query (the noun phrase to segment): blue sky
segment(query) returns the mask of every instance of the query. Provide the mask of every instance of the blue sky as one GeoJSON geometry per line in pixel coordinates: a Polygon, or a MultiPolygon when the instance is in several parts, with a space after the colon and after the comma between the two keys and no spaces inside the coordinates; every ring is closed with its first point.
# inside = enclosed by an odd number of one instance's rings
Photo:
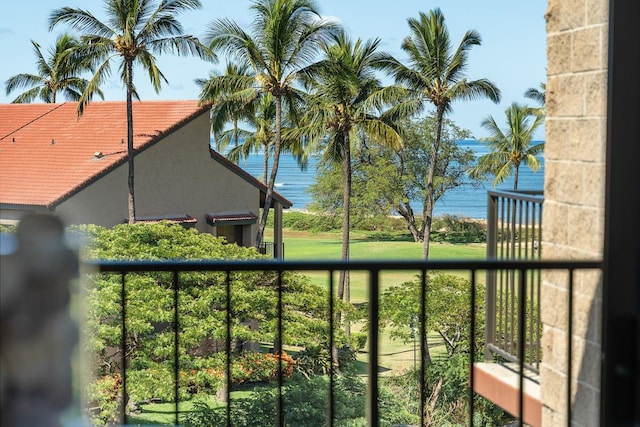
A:
{"type": "MultiPolygon", "coordinates": [[[[454,47],[458,44],[465,31],[473,29],[479,32],[482,38],[482,45],[471,48],[467,73],[469,79],[487,78],[495,83],[502,91],[502,101],[498,106],[487,100],[456,102],[449,117],[462,127],[471,131],[476,139],[487,135],[480,125],[482,120],[490,115],[504,128],[504,109],[513,102],[535,104],[524,97],[524,92],[531,87],[537,88],[546,78],[546,37],[544,16],[547,0],[514,1],[510,0],[451,0],[429,1],[403,0],[319,0],[317,4],[323,16],[339,20],[352,38],[368,39],[377,37],[381,39],[381,48],[402,60],[403,56],[400,46],[402,39],[409,35],[407,19],[437,7],[442,10],[454,47]]],[[[3,85],[0,94],[0,102],[7,103],[21,92],[16,91],[6,96],[3,83],[11,76],[21,73],[36,73],[35,60],[31,40],[37,41],[45,52],[55,43],[56,37],[67,29],[63,24],[48,32],[48,16],[53,9],[66,6],[88,10],[99,18],[103,17],[103,0],[23,0],[3,3],[0,25],[0,48],[4,59],[0,69],[0,81],[3,85]]],[[[193,80],[197,78],[206,78],[210,72],[223,66],[224,58],[217,64],[208,63],[196,58],[187,58],[168,54],[159,58],[160,68],[169,81],[157,95],[148,84],[146,75],[140,72],[134,78],[142,99],[198,99],[198,87],[193,80]]],[[[230,18],[247,28],[251,21],[250,0],[202,0],[203,7],[197,11],[186,12],[178,17],[186,33],[202,37],[209,23],[218,18],[230,18]]],[[[123,100],[125,93],[119,80],[115,79],[103,87],[106,100],[123,100]]],[[[544,131],[542,127],[534,139],[544,139],[544,131]]]]}

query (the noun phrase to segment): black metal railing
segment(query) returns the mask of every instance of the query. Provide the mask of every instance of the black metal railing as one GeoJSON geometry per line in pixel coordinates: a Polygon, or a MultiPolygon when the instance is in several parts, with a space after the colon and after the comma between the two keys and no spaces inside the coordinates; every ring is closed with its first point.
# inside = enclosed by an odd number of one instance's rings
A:
{"type": "MultiPolygon", "coordinates": [[[[276,258],[276,254],[275,250],[277,245],[273,242],[263,242],[259,247],[259,249],[258,249],[261,254],[268,255],[274,258],[276,258]]],[[[280,258],[284,258],[284,243],[281,243],[279,247],[281,256],[280,258]]]]}
{"type": "MultiPolygon", "coordinates": [[[[518,349],[520,342],[518,337],[520,329],[524,327],[525,366],[538,374],[541,358],[541,343],[542,325],[540,319],[540,289],[541,275],[539,270],[530,269],[522,277],[520,271],[499,269],[487,273],[485,356],[487,360],[498,360],[510,362],[516,362],[520,359],[518,349]],[[524,280],[526,292],[520,292],[519,282],[524,280]],[[524,324],[520,325],[520,313],[525,313],[524,324]]],[[[543,191],[506,191],[490,190],[488,194],[488,213],[487,258],[498,260],[542,260],[542,213],[544,200],[543,191]]]]}
{"type": "MultiPolygon", "coordinates": [[[[120,313],[113,313],[121,318],[122,393],[124,397],[131,386],[128,371],[126,331],[129,319],[128,281],[137,274],[145,272],[165,272],[171,275],[171,291],[173,295],[173,379],[175,411],[174,425],[180,425],[179,391],[181,331],[181,299],[180,286],[181,276],[190,272],[220,272],[225,279],[219,285],[224,288],[226,303],[217,308],[226,313],[225,355],[226,359],[226,383],[224,400],[226,404],[226,425],[231,426],[231,398],[232,306],[232,276],[240,272],[269,272],[274,275],[273,288],[277,295],[275,311],[277,315],[274,350],[278,352],[285,345],[283,321],[287,308],[283,301],[283,278],[287,272],[323,272],[326,276],[329,317],[329,346],[333,349],[335,320],[335,291],[334,274],[342,271],[363,272],[367,275],[368,337],[369,364],[367,375],[367,424],[378,427],[380,417],[378,364],[380,355],[379,328],[380,300],[382,276],[385,272],[416,272],[420,278],[420,313],[417,321],[419,330],[423,332],[429,315],[426,308],[427,292],[427,273],[432,271],[467,272],[470,281],[469,312],[469,354],[473,354],[473,345],[476,341],[477,292],[484,284],[477,279],[490,272],[511,272],[515,281],[517,295],[530,295],[532,283],[529,279],[533,272],[560,270],[567,272],[568,338],[572,334],[573,280],[577,271],[587,269],[601,269],[601,263],[593,261],[510,260],[450,261],[294,262],[288,261],[100,261],[88,263],[88,267],[100,273],[120,274],[120,313]]],[[[527,355],[526,321],[527,303],[525,298],[517,298],[514,316],[517,327],[513,328],[516,355],[527,355]]],[[[418,384],[420,390],[417,405],[422,426],[425,418],[426,389],[425,334],[419,332],[420,348],[418,384]]],[[[277,379],[278,402],[272,425],[285,426],[285,403],[281,397],[285,378],[279,363],[277,379]]],[[[327,425],[334,426],[336,409],[334,398],[335,373],[333,369],[328,371],[329,391],[327,405],[327,425]]],[[[474,425],[474,391],[473,358],[470,357],[467,424],[474,425]]],[[[516,414],[522,426],[523,412],[523,382],[526,357],[517,357],[520,377],[519,391],[520,413],[516,414]]],[[[571,372],[572,357],[569,349],[567,359],[567,371],[571,372]]],[[[122,423],[128,424],[123,401],[122,410],[122,423]]],[[[567,386],[567,396],[572,396],[570,381],[567,386]]],[[[566,425],[572,424],[570,413],[566,425]]],[[[336,363],[332,353],[331,364],[336,363]]]]}

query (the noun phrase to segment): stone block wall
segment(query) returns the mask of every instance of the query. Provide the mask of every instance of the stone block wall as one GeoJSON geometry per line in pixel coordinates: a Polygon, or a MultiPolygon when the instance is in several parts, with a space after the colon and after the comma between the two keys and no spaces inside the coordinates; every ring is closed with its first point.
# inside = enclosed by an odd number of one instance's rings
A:
{"type": "MultiPolygon", "coordinates": [[[[549,0],[545,17],[547,24],[547,60],[545,151],[545,202],[543,218],[543,255],[545,259],[602,259],[604,239],[604,218],[606,149],[608,0],[549,0]]],[[[575,277],[573,293],[573,314],[571,393],[572,423],[577,426],[597,426],[599,421],[601,307],[602,299],[600,273],[580,272],[575,277]]],[[[541,304],[544,329],[542,341],[543,359],[541,366],[541,398],[543,406],[543,426],[567,425],[567,320],[568,282],[566,273],[543,274],[542,300],[541,304]]]]}

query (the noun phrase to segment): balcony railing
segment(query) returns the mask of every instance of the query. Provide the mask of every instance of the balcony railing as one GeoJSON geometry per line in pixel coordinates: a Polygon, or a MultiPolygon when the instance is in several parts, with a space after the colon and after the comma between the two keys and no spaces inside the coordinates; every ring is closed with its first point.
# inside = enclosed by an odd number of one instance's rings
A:
{"type": "MultiPolygon", "coordinates": [[[[541,344],[542,325],[540,321],[540,290],[541,274],[539,270],[531,269],[525,273],[514,270],[498,269],[487,273],[486,304],[487,309],[486,318],[485,357],[489,360],[495,359],[508,362],[516,362],[520,360],[519,343],[524,344],[524,365],[533,372],[538,374],[541,357],[541,344]],[[524,332],[524,342],[517,337],[520,331],[524,332]],[[523,312],[524,318],[520,319],[523,312]]],[[[493,190],[488,192],[488,213],[487,258],[498,260],[542,260],[542,248],[540,244],[542,240],[542,214],[544,199],[542,191],[499,191],[493,190]]]]}
{"type": "MultiPolygon", "coordinates": [[[[273,242],[262,242],[262,243],[259,248],[259,252],[262,254],[272,256],[270,257],[276,258],[275,250],[277,245],[273,242]]],[[[281,258],[284,258],[284,243],[280,243],[280,248],[281,258]]]]}
{"type": "MultiPolygon", "coordinates": [[[[198,323],[188,323],[185,310],[201,310],[216,313],[221,326],[206,351],[216,351],[225,361],[221,370],[226,382],[221,395],[227,420],[220,425],[232,425],[233,353],[238,351],[237,330],[245,319],[234,317],[238,303],[251,304],[253,299],[237,300],[238,277],[248,283],[257,279],[260,292],[271,294],[269,303],[260,307],[259,313],[269,313],[269,333],[275,355],[292,345],[288,329],[299,312],[291,313],[294,303],[287,294],[290,273],[314,274],[327,308],[320,311],[316,323],[323,323],[328,348],[333,349],[336,343],[335,332],[343,325],[339,323],[335,276],[344,270],[364,278],[365,300],[369,358],[367,376],[367,425],[378,426],[386,409],[380,407],[380,362],[384,346],[380,339],[381,297],[387,285],[395,282],[399,273],[418,277],[418,310],[410,325],[416,329],[420,356],[417,365],[415,407],[422,426],[427,420],[428,385],[426,359],[428,321],[432,314],[427,303],[431,297],[429,272],[449,272],[468,277],[468,303],[460,316],[469,320],[466,355],[476,355],[477,338],[485,335],[477,321],[484,318],[482,301],[475,297],[485,290],[485,279],[502,272],[511,280],[509,304],[513,306],[511,317],[509,356],[515,364],[520,384],[516,387],[517,403],[506,409],[523,424],[525,419],[525,369],[530,365],[529,346],[532,320],[529,299],[518,296],[537,294],[530,289],[539,286],[538,275],[556,272],[554,284],[565,288],[567,297],[557,302],[559,312],[566,313],[566,372],[573,372],[572,335],[574,331],[574,284],[576,275],[583,270],[600,270],[599,261],[549,261],[513,258],[476,261],[439,261],[295,262],[270,260],[224,261],[95,261],[84,264],[86,277],[98,285],[106,285],[109,293],[100,306],[92,306],[100,314],[91,318],[92,326],[108,336],[109,345],[101,348],[102,361],[118,379],[107,390],[120,406],[119,422],[125,425],[129,421],[126,398],[139,380],[140,360],[135,357],[136,345],[146,341],[148,351],[170,367],[168,377],[153,373],[157,384],[170,387],[164,401],[173,402],[173,425],[182,422],[180,386],[199,374],[196,366],[184,371],[184,350],[194,328],[203,327],[198,323]],[[203,282],[218,291],[218,300],[205,300],[204,305],[184,307],[189,297],[198,302],[200,295],[188,286],[203,282]],[[136,317],[143,297],[151,301],[162,300],[155,312],[145,306],[146,320],[136,317]],[[205,281],[214,274],[215,280],[205,281]]],[[[30,218],[21,230],[14,251],[2,252],[3,333],[2,337],[3,383],[13,391],[2,398],[3,419],[12,420],[37,419],[25,404],[11,405],[16,398],[40,401],[43,396],[16,387],[20,379],[36,377],[45,384],[66,380],[66,357],[75,340],[74,329],[62,314],[57,314],[68,302],[68,280],[75,275],[77,258],[62,242],[63,226],[48,216],[30,218]],[[34,339],[49,338],[49,334],[39,335],[36,323],[25,329],[25,319],[42,320],[48,328],[53,326],[46,316],[57,318],[56,340],[43,339],[38,355],[47,357],[13,359],[5,365],[5,357],[23,354],[25,333],[35,333],[34,339]],[[63,363],[55,371],[42,369],[41,363],[48,367],[50,360],[63,363]]],[[[539,218],[539,213],[528,217],[527,201],[515,203],[510,198],[503,209],[508,213],[495,223],[508,224],[502,231],[510,254],[518,253],[513,242],[539,238],[539,227],[514,225],[513,218],[539,218]],[[519,204],[525,208],[509,209],[519,204]]],[[[273,406],[271,425],[284,426],[291,404],[284,399],[285,377],[282,364],[277,362],[277,402],[273,406]]],[[[466,424],[473,426],[475,419],[476,368],[483,362],[468,356],[468,384],[466,424]]],[[[335,394],[337,371],[328,369],[329,384],[326,402],[327,426],[339,425],[335,394]]],[[[573,405],[581,406],[590,402],[573,402],[571,375],[567,377],[564,399],[567,403],[566,424],[571,426],[573,405]]],[[[330,351],[326,357],[331,368],[338,363],[335,354],[330,351]]],[[[68,390],[66,386],[59,388],[58,402],[68,390]]],[[[556,351],[553,357],[556,362],[560,356],[556,351]]],[[[97,354],[86,354],[92,360],[97,354]]]]}
{"type": "MultiPolygon", "coordinates": [[[[181,303],[181,276],[189,272],[223,272],[226,303],[216,309],[226,313],[226,337],[223,350],[226,358],[226,382],[225,393],[227,426],[231,426],[231,391],[233,387],[231,380],[231,361],[234,321],[231,317],[233,308],[232,291],[233,275],[239,272],[269,272],[276,275],[272,290],[275,294],[277,321],[273,350],[278,354],[287,344],[283,320],[287,315],[287,306],[283,302],[283,277],[288,272],[324,272],[328,291],[329,331],[334,331],[336,326],[335,289],[334,273],[344,271],[366,273],[368,345],[369,360],[367,376],[367,423],[371,426],[380,426],[379,381],[378,363],[381,355],[380,331],[379,327],[381,290],[384,285],[384,274],[388,272],[415,272],[420,278],[421,285],[420,312],[417,321],[418,330],[423,332],[429,315],[426,309],[428,272],[441,271],[463,273],[469,277],[469,343],[468,354],[474,354],[473,344],[477,337],[476,318],[479,308],[476,302],[476,294],[484,285],[479,277],[503,271],[515,279],[513,292],[517,295],[530,295],[533,284],[529,277],[538,277],[540,271],[568,271],[567,288],[571,291],[575,274],[578,270],[602,268],[599,262],[583,261],[551,261],[506,259],[508,260],[453,261],[292,262],[288,261],[139,261],[135,262],[103,261],[90,263],[89,267],[100,273],[117,274],[121,277],[119,313],[112,313],[120,318],[121,336],[127,337],[127,326],[130,322],[129,305],[136,302],[128,299],[128,283],[135,275],[146,272],[168,272],[171,276],[170,290],[173,294],[173,319],[171,323],[173,332],[173,378],[175,413],[174,425],[180,425],[179,391],[180,377],[180,352],[182,327],[179,307],[181,303]]],[[[514,310],[511,343],[511,356],[527,355],[527,335],[529,328],[525,315],[528,311],[526,298],[516,298],[514,310]]],[[[417,366],[419,389],[417,405],[422,426],[426,417],[425,408],[428,398],[425,359],[426,338],[424,333],[419,333],[420,361],[417,366]]],[[[280,363],[276,380],[279,397],[272,426],[285,426],[287,406],[282,393],[285,380],[280,363]]],[[[329,375],[329,395],[326,405],[328,426],[337,425],[334,392],[336,373],[331,368],[329,375]]],[[[130,386],[128,345],[124,337],[121,342],[122,393],[126,396],[130,386]]],[[[474,360],[470,357],[467,425],[473,426],[474,414],[474,360]]],[[[525,365],[529,356],[515,358],[520,376],[519,410],[514,414],[523,426],[523,381],[525,365]]],[[[124,405],[121,409],[122,424],[128,423],[124,405]]],[[[334,347],[334,333],[330,332],[328,339],[329,347],[334,347]]],[[[569,309],[568,336],[572,333],[571,309],[569,309]]],[[[567,358],[568,371],[571,372],[571,351],[567,358]]],[[[569,291],[568,306],[573,307],[572,294],[569,291]]],[[[568,383],[567,396],[571,396],[571,387],[568,383]]],[[[331,365],[337,363],[332,355],[331,365]]],[[[572,423],[569,415],[567,425],[572,423]]]]}

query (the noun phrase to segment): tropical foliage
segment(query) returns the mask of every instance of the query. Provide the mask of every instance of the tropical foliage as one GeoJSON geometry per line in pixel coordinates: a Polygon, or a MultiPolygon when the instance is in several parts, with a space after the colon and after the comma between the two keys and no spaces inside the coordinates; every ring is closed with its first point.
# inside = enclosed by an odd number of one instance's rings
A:
{"type": "Polygon", "coordinates": [[[513,175],[513,190],[518,190],[519,172],[521,164],[528,166],[534,172],[540,169],[540,160],[538,156],[544,151],[544,143],[533,144],[533,137],[538,127],[542,125],[544,119],[542,115],[532,114],[529,107],[513,102],[505,111],[507,126],[505,130],[501,130],[492,116],[483,120],[482,126],[489,131],[489,136],[480,140],[490,147],[490,152],[482,156],[478,159],[477,165],[470,169],[470,175],[474,177],[482,177],[490,174],[494,176],[493,187],[503,182],[509,177],[513,175]]]}
{"type": "Polygon", "coordinates": [[[409,17],[408,22],[411,35],[403,40],[401,47],[409,59],[407,64],[393,57],[386,58],[384,68],[393,74],[397,83],[406,88],[407,93],[406,100],[394,107],[397,117],[405,117],[419,114],[430,105],[435,108],[435,134],[427,177],[426,186],[429,190],[425,212],[426,226],[424,236],[423,258],[428,259],[435,195],[435,180],[440,154],[444,116],[452,111],[453,101],[487,98],[497,103],[500,99],[500,91],[493,83],[486,79],[468,80],[464,74],[468,64],[468,51],[473,47],[481,44],[481,36],[474,30],[467,31],[457,47],[453,48],[444,16],[438,7],[427,13],[420,12],[418,19],[409,17]]]}
{"type": "MultiPolygon", "coordinates": [[[[30,103],[37,99],[47,103],[57,103],[59,93],[67,100],[78,101],[86,90],[89,83],[81,74],[92,71],[91,65],[89,61],[77,53],[76,49],[80,43],[75,37],[65,33],[58,37],[54,46],[47,51],[47,56],[42,52],[41,47],[36,41],[31,41],[36,59],[37,74],[23,73],[10,77],[5,83],[6,94],[22,88],[28,89],[16,97],[12,103],[30,103]]],[[[90,99],[93,95],[97,95],[104,99],[102,91],[97,87],[85,95],[90,99]]]]}
{"type": "Polygon", "coordinates": [[[239,64],[228,61],[223,74],[212,73],[209,79],[196,79],[196,83],[201,86],[200,103],[211,106],[211,132],[214,136],[216,143],[216,150],[224,152],[231,142],[235,148],[239,145],[240,136],[239,122],[243,120],[250,120],[253,115],[255,101],[258,94],[253,89],[255,78],[248,64],[239,64]],[[232,130],[221,136],[228,122],[232,122],[232,130]]]}
{"type": "Polygon", "coordinates": [[[254,16],[250,34],[245,31],[242,26],[229,19],[217,19],[210,24],[205,39],[211,49],[234,59],[239,63],[249,64],[255,75],[255,90],[264,94],[269,93],[275,98],[275,124],[271,173],[268,181],[264,207],[259,223],[255,244],[258,248],[262,243],[278,170],[282,141],[283,110],[295,123],[301,96],[295,85],[301,69],[314,61],[319,45],[336,30],[337,23],[322,20],[314,0],[257,0],[251,6],[254,16]]]}
{"type": "MultiPolygon", "coordinates": [[[[381,112],[393,99],[373,72],[381,66],[379,62],[382,56],[377,50],[380,40],[365,41],[349,39],[344,32],[339,32],[323,46],[323,59],[303,70],[305,82],[312,92],[307,101],[307,110],[303,117],[299,131],[302,136],[309,139],[310,151],[322,151],[324,162],[340,164],[342,169],[343,186],[342,197],[342,260],[349,260],[350,205],[352,174],[352,149],[360,145],[362,138],[366,137],[384,146],[401,147],[402,139],[397,127],[390,117],[381,112]]],[[[349,273],[341,270],[338,285],[338,297],[350,302],[349,273]]]]}
{"type": "Polygon", "coordinates": [[[139,98],[134,83],[134,65],[140,65],[146,71],[155,91],[159,92],[163,81],[167,81],[158,67],[155,54],[174,52],[181,55],[194,54],[207,58],[208,52],[195,37],[183,34],[182,26],[176,18],[178,14],[184,11],[201,7],[199,0],[180,0],[155,2],[151,0],[104,0],[104,8],[106,12],[106,21],[102,21],[88,11],[66,7],[54,10],[50,16],[50,30],[64,22],[81,33],[80,43],[72,48],[73,55],[86,61],[96,70],[78,100],[78,113],[81,114],[93,95],[111,74],[112,61],[119,60],[120,77],[126,88],[128,175],[128,219],[130,224],[136,221],[134,174],[134,129],[132,99],[139,98]]]}
{"type": "MultiPolygon", "coordinates": [[[[326,406],[329,396],[329,381],[327,377],[317,376],[310,379],[295,375],[282,389],[283,412],[286,426],[318,426],[329,425],[328,412],[326,406]]],[[[334,398],[335,408],[333,426],[366,426],[366,383],[356,375],[341,375],[336,377],[334,387],[334,398]]],[[[279,399],[277,388],[265,388],[257,391],[250,398],[237,401],[231,407],[231,425],[241,427],[271,427],[277,415],[276,410],[279,399]]],[[[415,424],[419,421],[415,411],[411,414],[408,400],[394,394],[390,388],[382,387],[380,391],[379,403],[381,415],[378,425],[386,426],[415,424]]],[[[201,427],[226,425],[226,408],[212,408],[204,402],[197,402],[196,410],[186,416],[183,422],[186,427],[201,427]]]]}

